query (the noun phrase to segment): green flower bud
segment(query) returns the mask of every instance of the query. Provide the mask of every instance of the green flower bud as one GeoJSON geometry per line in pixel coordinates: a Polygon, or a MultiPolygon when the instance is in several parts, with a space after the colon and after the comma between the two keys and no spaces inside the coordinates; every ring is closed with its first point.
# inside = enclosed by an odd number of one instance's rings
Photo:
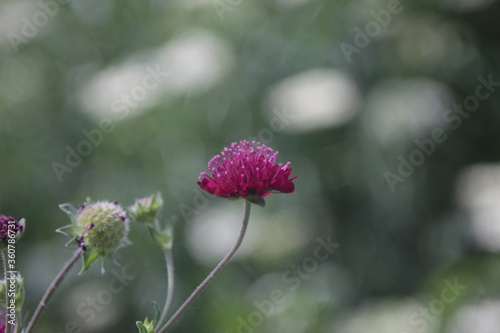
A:
{"type": "Polygon", "coordinates": [[[20,311],[23,305],[25,297],[24,278],[19,274],[15,275],[8,275],[6,279],[0,280],[0,305],[6,308],[6,295],[8,292],[9,298],[15,300],[16,307],[16,311],[20,311]]]}
{"type": "Polygon", "coordinates": [[[105,259],[110,258],[113,252],[123,246],[129,244],[127,237],[129,227],[126,212],[118,203],[105,201],[93,202],[88,198],[85,204],[76,209],[71,204],[63,204],[59,205],[60,209],[67,213],[72,223],[56,230],[72,239],[66,244],[68,245],[76,243],[84,250],[82,254],[83,262],[83,266],[80,274],[83,274],[97,259],[102,258],[102,270],[104,273],[104,267],[105,259]]]}
{"type": "Polygon", "coordinates": [[[153,333],[154,329],[154,323],[153,321],[149,321],[147,317],[144,321],[144,322],[137,321],[136,324],[139,330],[139,333],[153,333]]]}
{"type": "Polygon", "coordinates": [[[132,219],[138,222],[145,223],[153,223],[157,217],[163,205],[163,201],[161,193],[157,193],[140,199],[135,200],[135,204],[128,208],[129,214],[132,219]]]}
{"type": "MultiPolygon", "coordinates": [[[[4,307],[6,306],[5,300],[6,298],[6,280],[4,279],[2,280],[0,280],[0,305],[4,307]]],[[[1,329],[0,331],[1,333],[1,329]]]]}
{"type": "Polygon", "coordinates": [[[128,231],[128,221],[126,217],[126,213],[119,204],[106,201],[100,201],[86,206],[82,206],[76,214],[76,223],[74,233],[82,235],[77,240],[85,250],[98,253],[102,256],[106,256],[121,246],[126,242],[126,238],[128,231]]]}

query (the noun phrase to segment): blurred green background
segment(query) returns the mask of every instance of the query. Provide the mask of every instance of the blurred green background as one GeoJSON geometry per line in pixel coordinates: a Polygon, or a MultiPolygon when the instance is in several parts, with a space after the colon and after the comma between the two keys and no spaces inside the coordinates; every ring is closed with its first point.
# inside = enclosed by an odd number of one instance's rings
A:
{"type": "MultiPolygon", "coordinates": [[[[27,219],[27,229],[17,248],[18,267],[26,279],[27,298],[24,311],[33,311],[48,284],[72,253],[63,236],[53,231],[70,222],[57,204],[106,199],[130,206],[135,199],[161,190],[165,201],[163,220],[176,214],[174,258],[176,265],[176,289],[174,307],[182,302],[223,255],[235,238],[242,214],[243,203],[202,195],[195,182],[210,158],[235,141],[252,138],[280,151],[279,163],[290,161],[297,179],[294,194],[269,196],[265,210],[254,206],[249,233],[239,254],[176,324],[172,332],[401,333],[405,332],[494,333],[500,325],[500,148],[500,43],[499,2],[493,0],[385,1],[271,0],[189,0],[159,1],[43,0],[39,1],[3,1],[0,5],[0,214],[27,219]],[[332,253],[317,248],[327,241],[339,245],[332,253]]],[[[141,225],[132,225],[129,240],[134,244],[119,251],[103,276],[97,266],[81,277],[77,267],[71,271],[40,320],[37,332],[135,332],[135,321],[153,315],[152,301],[163,302],[166,286],[163,258],[141,225]],[[122,291],[109,293],[109,282],[122,275],[122,291]]]]}

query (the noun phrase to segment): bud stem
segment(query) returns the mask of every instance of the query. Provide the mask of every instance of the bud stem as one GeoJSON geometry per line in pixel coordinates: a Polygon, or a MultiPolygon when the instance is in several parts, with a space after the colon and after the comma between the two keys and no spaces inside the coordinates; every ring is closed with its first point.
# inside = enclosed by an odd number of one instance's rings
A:
{"type": "Polygon", "coordinates": [[[33,329],[36,322],[40,316],[42,312],[46,306],[52,295],[57,288],[65,277],[66,275],[83,253],[83,249],[79,247],[75,252],[72,257],[64,266],[55,278],[50,285],[42,298],[39,303],[26,329],[23,333],[30,333],[33,329]]]}
{"type": "MultiPolygon", "coordinates": [[[[4,277],[6,284],[5,296],[6,308],[9,304],[9,296],[7,280],[8,264],[7,262],[8,258],[7,253],[7,249],[5,249],[5,250],[1,252],[3,264],[4,273],[4,277]]],[[[5,316],[5,333],[9,333],[10,326],[9,321],[8,315],[8,311],[6,309],[5,316]]]]}
{"type": "Polygon", "coordinates": [[[161,329],[156,332],[159,333],[165,333],[174,323],[182,314],[187,308],[207,286],[216,276],[229,261],[233,256],[240,246],[243,240],[248,224],[250,215],[251,205],[250,201],[245,200],[245,209],[244,216],[239,234],[237,240],[233,246],[226,255],[204,280],[186,300],[161,329]]]}
{"type": "Polygon", "coordinates": [[[172,250],[165,250],[164,252],[166,264],[168,282],[167,283],[167,292],[165,304],[159,320],[158,321],[157,325],[161,325],[165,321],[167,317],[168,311],[172,303],[174,290],[174,268],[172,254],[172,250]]]}

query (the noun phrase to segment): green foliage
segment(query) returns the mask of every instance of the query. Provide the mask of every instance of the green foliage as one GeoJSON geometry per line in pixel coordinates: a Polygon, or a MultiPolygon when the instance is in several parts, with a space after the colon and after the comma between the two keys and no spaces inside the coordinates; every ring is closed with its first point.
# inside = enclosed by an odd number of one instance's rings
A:
{"type": "Polygon", "coordinates": [[[136,324],[139,330],[139,333],[153,333],[154,331],[154,323],[149,321],[147,317],[144,321],[144,322],[137,321],[136,324]]]}
{"type": "MultiPolygon", "coordinates": [[[[176,242],[172,246],[168,224],[160,232],[131,224],[130,241],[141,246],[121,249],[118,262],[128,262],[139,272],[136,279],[99,312],[91,326],[79,313],[69,311],[80,304],[72,298],[58,297],[39,321],[45,332],[62,332],[64,323],[76,320],[83,332],[128,332],[136,318],[144,318],[145,305],[137,300],[137,295],[161,301],[165,286],[164,262],[149,234],[167,248],[173,246],[177,280],[182,288],[174,303],[199,283],[199,277],[208,270],[220,239],[200,257],[192,241],[198,224],[240,203],[219,202],[196,191],[196,182],[208,159],[231,142],[254,137],[280,151],[280,164],[291,160],[297,178],[295,194],[287,196],[273,195],[266,199],[266,210],[249,225],[249,232],[257,230],[257,241],[248,240],[250,249],[203,294],[186,320],[176,323],[178,332],[235,332],[242,319],[259,319],[253,301],[269,300],[272,289],[287,290],[286,299],[255,331],[263,332],[341,332],[340,323],[381,298],[424,299],[429,290],[438,296],[443,280],[480,281],[485,294],[473,293],[478,301],[486,297],[499,298],[497,254],[478,245],[470,230],[470,216],[459,203],[457,185],[462,170],[476,163],[499,163],[500,93],[494,84],[476,110],[462,116],[454,105],[470,101],[482,79],[499,82],[498,2],[490,2],[442,1],[401,1],[385,26],[381,12],[389,9],[389,1],[342,0],[276,1],[46,1],[41,3],[57,3],[57,12],[50,16],[38,2],[3,1],[0,14],[8,16],[0,40],[0,189],[0,214],[24,217],[31,223],[17,246],[17,262],[26,281],[25,309],[34,309],[47,281],[67,258],[63,237],[53,232],[65,224],[65,216],[54,209],[61,202],[83,202],[87,196],[132,203],[138,195],[162,191],[165,216],[178,215],[176,242]],[[276,97],[289,84],[301,81],[316,70],[346,77],[356,87],[357,95],[333,85],[323,94],[336,97],[330,106],[337,106],[355,100],[349,120],[334,126],[329,121],[332,111],[315,127],[305,128],[323,93],[317,85],[284,101],[276,97]],[[301,269],[303,260],[314,254],[316,236],[330,235],[341,246],[338,254],[319,264],[313,274],[301,269]],[[301,120],[282,117],[298,103],[307,115],[301,120]],[[408,160],[420,151],[424,162],[414,167],[408,160]],[[34,25],[30,37],[23,36],[22,30],[28,20],[34,25]],[[380,33],[367,34],[367,24],[380,27],[380,33]],[[45,25],[34,24],[33,15],[47,18],[45,25]],[[188,207],[189,219],[181,219],[184,206],[188,207]],[[10,31],[21,38],[9,39],[10,31]]],[[[91,282],[107,285],[113,277],[111,268],[103,277],[91,268],[86,273],[91,282]]],[[[451,320],[458,303],[444,310],[443,327],[451,320]]],[[[75,297],[89,286],[75,277],[75,297]]]]}

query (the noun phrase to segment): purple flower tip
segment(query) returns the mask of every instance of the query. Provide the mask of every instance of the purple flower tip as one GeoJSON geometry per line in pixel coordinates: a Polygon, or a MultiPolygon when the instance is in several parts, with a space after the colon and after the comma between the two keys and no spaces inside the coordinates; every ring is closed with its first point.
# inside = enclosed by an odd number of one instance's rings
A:
{"type": "Polygon", "coordinates": [[[85,207],[85,205],[81,204],[79,207],[78,212],[77,210],[76,216],[78,216],[85,207]]]}

